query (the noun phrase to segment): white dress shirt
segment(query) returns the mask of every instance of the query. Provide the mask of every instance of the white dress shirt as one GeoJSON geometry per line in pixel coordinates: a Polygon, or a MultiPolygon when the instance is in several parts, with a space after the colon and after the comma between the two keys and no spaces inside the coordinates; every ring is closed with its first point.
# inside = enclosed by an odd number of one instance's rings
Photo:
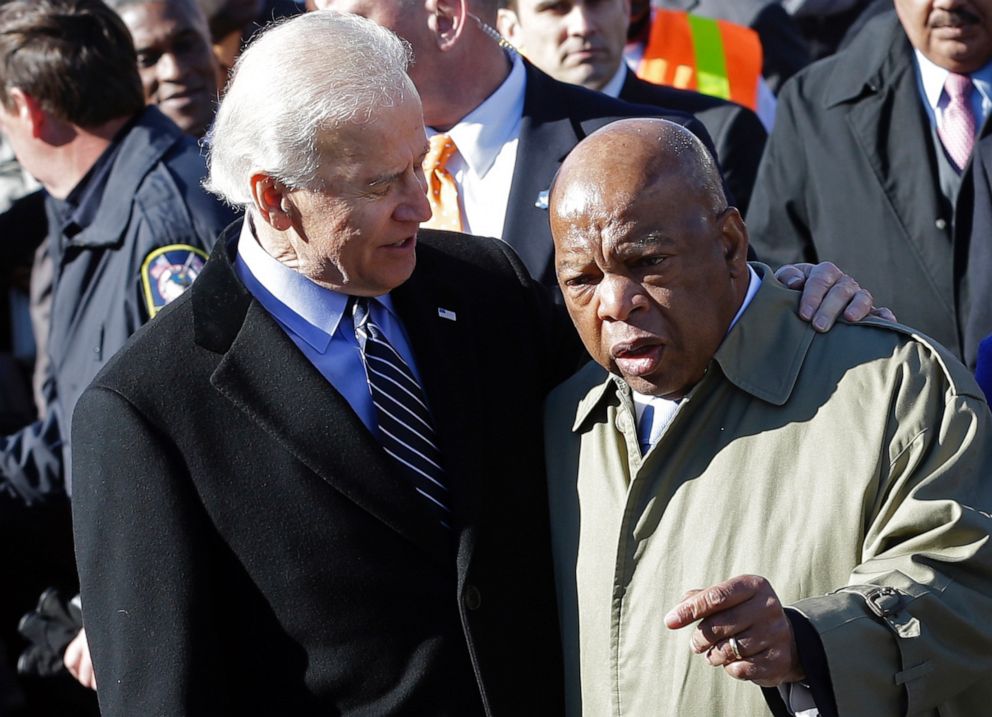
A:
{"type": "MultiPolygon", "coordinates": [[[[496,91],[446,133],[458,148],[446,164],[458,187],[461,205],[463,230],[467,233],[501,238],[513,175],[523,112],[526,84],[526,76],[523,60],[515,53],[510,53],[512,68],[508,76],[496,91]]],[[[440,133],[428,126],[427,131],[429,137],[440,133]]]]}
{"type": "MultiPolygon", "coordinates": [[[[932,127],[940,127],[943,119],[943,114],[949,100],[943,88],[949,71],[933,63],[920,50],[915,51],[917,71],[918,87],[923,104],[932,127]]],[[[969,75],[977,91],[973,93],[971,99],[972,109],[976,122],[976,130],[980,130],[992,109],[992,61],[969,75]]]]}

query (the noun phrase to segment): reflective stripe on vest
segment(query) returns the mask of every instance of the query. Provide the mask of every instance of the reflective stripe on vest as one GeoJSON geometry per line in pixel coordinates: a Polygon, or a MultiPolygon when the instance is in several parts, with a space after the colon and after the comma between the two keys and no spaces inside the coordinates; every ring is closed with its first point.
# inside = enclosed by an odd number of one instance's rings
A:
{"type": "Polygon", "coordinates": [[[736,102],[757,111],[758,89],[762,66],[762,47],[757,33],[752,29],[726,21],[707,18],[680,11],[658,9],[656,13],[642,60],[637,70],[637,76],[652,82],[696,91],[736,102]]]}

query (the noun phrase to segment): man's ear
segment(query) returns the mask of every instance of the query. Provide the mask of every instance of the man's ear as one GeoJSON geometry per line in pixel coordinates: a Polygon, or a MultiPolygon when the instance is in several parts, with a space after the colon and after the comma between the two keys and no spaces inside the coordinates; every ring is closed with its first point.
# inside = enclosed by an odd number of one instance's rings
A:
{"type": "Polygon", "coordinates": [[[252,175],[250,179],[252,200],[259,217],[277,231],[285,231],[292,227],[294,222],[294,207],[290,198],[288,189],[279,181],[263,173],[257,173],[252,175]]]}
{"type": "Polygon", "coordinates": [[[467,6],[467,0],[437,0],[432,18],[432,28],[438,48],[442,51],[449,51],[455,46],[465,28],[465,24],[469,19],[469,14],[467,6]]]}
{"type": "Polygon", "coordinates": [[[12,112],[23,125],[30,128],[31,136],[36,139],[42,138],[49,129],[49,117],[35,98],[25,93],[21,89],[14,87],[9,92],[9,97],[13,105],[12,112]]]}
{"type": "Polygon", "coordinates": [[[731,276],[747,273],[747,259],[748,235],[746,226],[737,208],[728,206],[718,218],[724,254],[731,276]]]}
{"type": "Polygon", "coordinates": [[[516,13],[508,8],[500,8],[497,12],[497,29],[501,35],[507,39],[517,50],[524,51],[524,46],[519,19],[516,13]]]}

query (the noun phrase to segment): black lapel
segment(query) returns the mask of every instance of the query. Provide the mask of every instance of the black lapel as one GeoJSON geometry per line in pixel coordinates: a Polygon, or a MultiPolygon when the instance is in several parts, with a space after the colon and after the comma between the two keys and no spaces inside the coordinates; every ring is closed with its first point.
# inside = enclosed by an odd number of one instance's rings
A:
{"type": "Polygon", "coordinates": [[[553,278],[553,250],[550,234],[546,193],[562,161],[584,135],[571,118],[570,100],[559,91],[557,83],[525,62],[527,74],[523,115],[502,238],[513,247],[533,277],[551,282],[553,278]]]}
{"type": "MultiPolygon", "coordinates": [[[[942,215],[942,195],[938,178],[939,174],[930,125],[920,101],[911,46],[897,23],[889,38],[889,49],[875,77],[867,83],[867,92],[851,105],[846,117],[852,132],[873,169],[876,179],[899,219],[905,244],[923,268],[937,296],[947,297],[946,310],[952,312],[953,287],[940,279],[952,276],[951,253],[939,243],[947,240],[935,227],[935,220],[942,215]]],[[[838,65],[838,72],[847,69],[838,65]]]]}
{"type": "Polygon", "coordinates": [[[223,355],[211,379],[211,384],[271,438],[339,492],[444,563],[450,565],[451,537],[430,517],[410,483],[396,474],[378,443],[361,422],[345,399],[325,380],[260,304],[253,300],[237,278],[224,247],[232,237],[230,228],[218,242],[218,248],[193,287],[196,342],[223,355]]]}
{"type": "Polygon", "coordinates": [[[457,267],[430,244],[459,241],[461,235],[422,229],[419,236],[417,268],[410,280],[392,292],[395,307],[405,326],[435,423],[452,494],[454,510],[461,537],[460,553],[472,549],[486,472],[478,470],[481,440],[485,440],[485,405],[481,405],[474,387],[486,377],[478,375],[479,360],[475,333],[484,329],[484,322],[477,317],[469,293],[458,284],[457,267]]]}

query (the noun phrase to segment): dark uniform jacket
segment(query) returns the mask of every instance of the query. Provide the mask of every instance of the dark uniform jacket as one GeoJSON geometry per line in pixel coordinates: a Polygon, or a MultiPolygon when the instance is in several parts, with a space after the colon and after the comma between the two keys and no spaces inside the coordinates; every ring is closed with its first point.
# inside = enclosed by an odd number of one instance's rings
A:
{"type": "MultiPolygon", "coordinates": [[[[876,304],[891,307],[901,322],[923,331],[968,361],[961,344],[961,282],[965,253],[955,246],[954,219],[971,215],[971,168],[964,172],[956,207],[950,207],[941,190],[935,141],[918,88],[913,49],[893,12],[870,22],[847,50],[813,65],[788,84],[780,96],[776,124],[763,158],[747,219],[752,242],[761,258],[775,265],[797,261],[833,261],[872,291],[876,304]]],[[[980,135],[990,132],[988,122],[980,135]]]]}
{"type": "Polygon", "coordinates": [[[724,181],[732,196],[732,201],[742,214],[746,212],[764,147],[767,139],[767,132],[755,113],[743,106],[705,94],[655,84],[639,78],[632,72],[628,72],[619,95],[620,99],[637,104],[646,104],[692,114],[705,127],[713,141],[724,181]]]}
{"type": "MultiPolygon", "coordinates": [[[[74,418],[74,523],[87,631],[97,673],[102,711],[106,717],[299,715],[560,715],[561,673],[544,487],[540,414],[543,394],[576,366],[572,326],[552,321],[552,306],[503,242],[423,230],[420,234],[416,272],[390,296],[403,321],[434,419],[453,497],[456,529],[445,532],[347,403],[236,277],[225,238],[192,288],[136,334],[82,396],[74,418]]],[[[240,235],[238,223],[224,237],[240,235]]]]}
{"type": "MultiPolygon", "coordinates": [[[[211,246],[213,239],[233,215],[200,187],[206,168],[197,144],[155,108],[146,108],[107,151],[108,162],[99,162],[89,177],[75,218],[59,231],[59,226],[51,227],[49,249],[54,261],[53,298],[48,348],[52,370],[46,387],[47,417],[2,440],[0,458],[0,491],[6,503],[15,500],[31,503],[62,492],[69,484],[63,481],[70,415],[81,392],[125,340],[151,315],[164,296],[192,277],[202,261],[195,253],[211,246]],[[157,257],[189,266],[172,267],[171,275],[163,277],[161,260],[153,267],[157,257]],[[157,252],[175,244],[173,251],[157,252]],[[168,287],[170,276],[176,286],[168,287]]],[[[51,219],[62,219],[50,211],[51,219]]]]}

